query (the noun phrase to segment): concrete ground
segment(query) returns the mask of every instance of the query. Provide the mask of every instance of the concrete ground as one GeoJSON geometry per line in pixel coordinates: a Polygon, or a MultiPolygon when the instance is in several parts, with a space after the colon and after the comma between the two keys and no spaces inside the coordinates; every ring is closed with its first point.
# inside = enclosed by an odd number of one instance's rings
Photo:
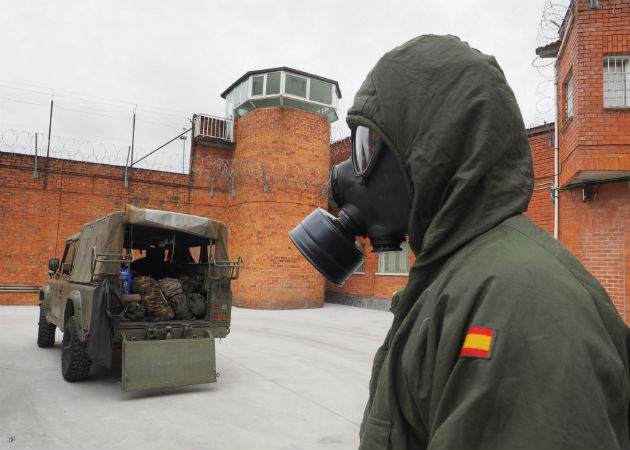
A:
{"type": "Polygon", "coordinates": [[[0,306],[0,449],[86,448],[181,449],[352,449],[358,447],[358,431],[367,395],[372,359],[391,322],[392,313],[327,303],[324,308],[313,310],[267,311],[233,308],[232,334],[216,344],[217,368],[221,375],[217,383],[168,389],[122,393],[120,389],[120,370],[93,366],[90,378],[82,383],[67,383],[60,374],[61,334],[58,329],[54,348],[41,349],[36,346],[38,308],[30,306],[0,306]]]}

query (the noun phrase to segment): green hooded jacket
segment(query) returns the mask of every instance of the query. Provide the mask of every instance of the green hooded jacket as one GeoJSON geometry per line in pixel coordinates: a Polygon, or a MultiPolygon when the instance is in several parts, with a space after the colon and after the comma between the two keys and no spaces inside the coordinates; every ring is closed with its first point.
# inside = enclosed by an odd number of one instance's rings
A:
{"type": "Polygon", "coordinates": [[[537,449],[627,449],[630,384],[628,357],[628,330],[603,288],[562,245],[523,216],[533,192],[532,158],[524,126],[515,98],[494,58],[480,53],[453,36],[421,36],[385,54],[364,81],[346,118],[350,127],[365,125],[378,132],[398,158],[413,202],[408,231],[410,245],[416,257],[406,287],[392,299],[393,325],[375,357],[367,404],[360,432],[360,449],[537,449]]]}

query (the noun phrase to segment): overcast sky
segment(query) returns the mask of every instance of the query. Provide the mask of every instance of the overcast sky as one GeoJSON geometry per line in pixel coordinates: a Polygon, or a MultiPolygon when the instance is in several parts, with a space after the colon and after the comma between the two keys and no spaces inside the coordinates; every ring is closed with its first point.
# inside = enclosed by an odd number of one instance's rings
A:
{"type": "MultiPolygon", "coordinates": [[[[92,143],[111,142],[124,153],[131,140],[131,117],[137,104],[136,155],[144,154],[181,131],[191,114],[202,113],[225,116],[225,104],[220,93],[247,71],[282,66],[287,66],[339,81],[343,96],[339,108],[340,120],[333,125],[345,132],[345,111],[351,106],[354,94],[370,69],[385,52],[420,34],[455,34],[477,49],[496,57],[515,93],[527,126],[541,121],[536,109],[545,109],[537,92],[543,79],[532,65],[535,54],[537,31],[547,0],[368,1],[215,1],[161,0],[59,1],[0,0],[0,56],[0,133],[0,150],[7,150],[7,130],[47,132],[50,97],[54,90],[55,106],[52,135],[79,138],[92,143]]],[[[547,113],[547,120],[553,120],[553,114],[547,113]]]]}

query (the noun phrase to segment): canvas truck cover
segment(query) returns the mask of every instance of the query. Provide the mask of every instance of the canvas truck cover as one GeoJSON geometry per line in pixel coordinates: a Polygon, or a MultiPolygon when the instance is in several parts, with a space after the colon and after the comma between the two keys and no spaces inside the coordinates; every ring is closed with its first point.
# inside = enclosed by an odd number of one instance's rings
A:
{"type": "Polygon", "coordinates": [[[123,212],[116,212],[97,220],[84,225],[80,233],[80,240],[75,256],[76,263],[69,279],[71,282],[88,283],[92,282],[92,273],[111,275],[118,275],[120,268],[120,262],[94,262],[94,255],[118,255],[122,252],[125,230],[125,223],[135,224],[178,231],[215,240],[215,256],[217,261],[228,261],[227,236],[227,228],[221,223],[207,218],[179,213],[149,209],[138,208],[128,204],[123,212]],[[94,263],[94,272],[91,271],[94,263]]]}
{"type": "MultiPolygon", "coordinates": [[[[83,283],[90,283],[92,280],[92,270],[93,256],[99,254],[120,254],[123,246],[124,232],[124,221],[125,215],[121,212],[116,212],[105,217],[84,225],[80,233],[80,239],[78,247],[75,254],[75,263],[69,278],[70,282],[83,283]]],[[[118,274],[120,267],[120,263],[111,262],[109,263],[96,263],[94,269],[94,273],[112,274],[118,274]]]]}
{"type": "Polygon", "coordinates": [[[129,223],[181,231],[183,232],[216,240],[220,233],[221,223],[203,217],[179,213],[151,209],[137,208],[127,203],[125,214],[126,214],[125,221],[129,223]]]}

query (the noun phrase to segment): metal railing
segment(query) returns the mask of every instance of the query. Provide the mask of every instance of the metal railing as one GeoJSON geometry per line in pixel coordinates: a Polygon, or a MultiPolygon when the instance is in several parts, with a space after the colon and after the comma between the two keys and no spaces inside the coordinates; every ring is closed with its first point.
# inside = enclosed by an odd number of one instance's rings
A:
{"type": "Polygon", "coordinates": [[[204,114],[199,114],[194,117],[194,132],[193,137],[201,136],[201,137],[222,139],[226,141],[233,142],[233,120],[204,114]]]}

